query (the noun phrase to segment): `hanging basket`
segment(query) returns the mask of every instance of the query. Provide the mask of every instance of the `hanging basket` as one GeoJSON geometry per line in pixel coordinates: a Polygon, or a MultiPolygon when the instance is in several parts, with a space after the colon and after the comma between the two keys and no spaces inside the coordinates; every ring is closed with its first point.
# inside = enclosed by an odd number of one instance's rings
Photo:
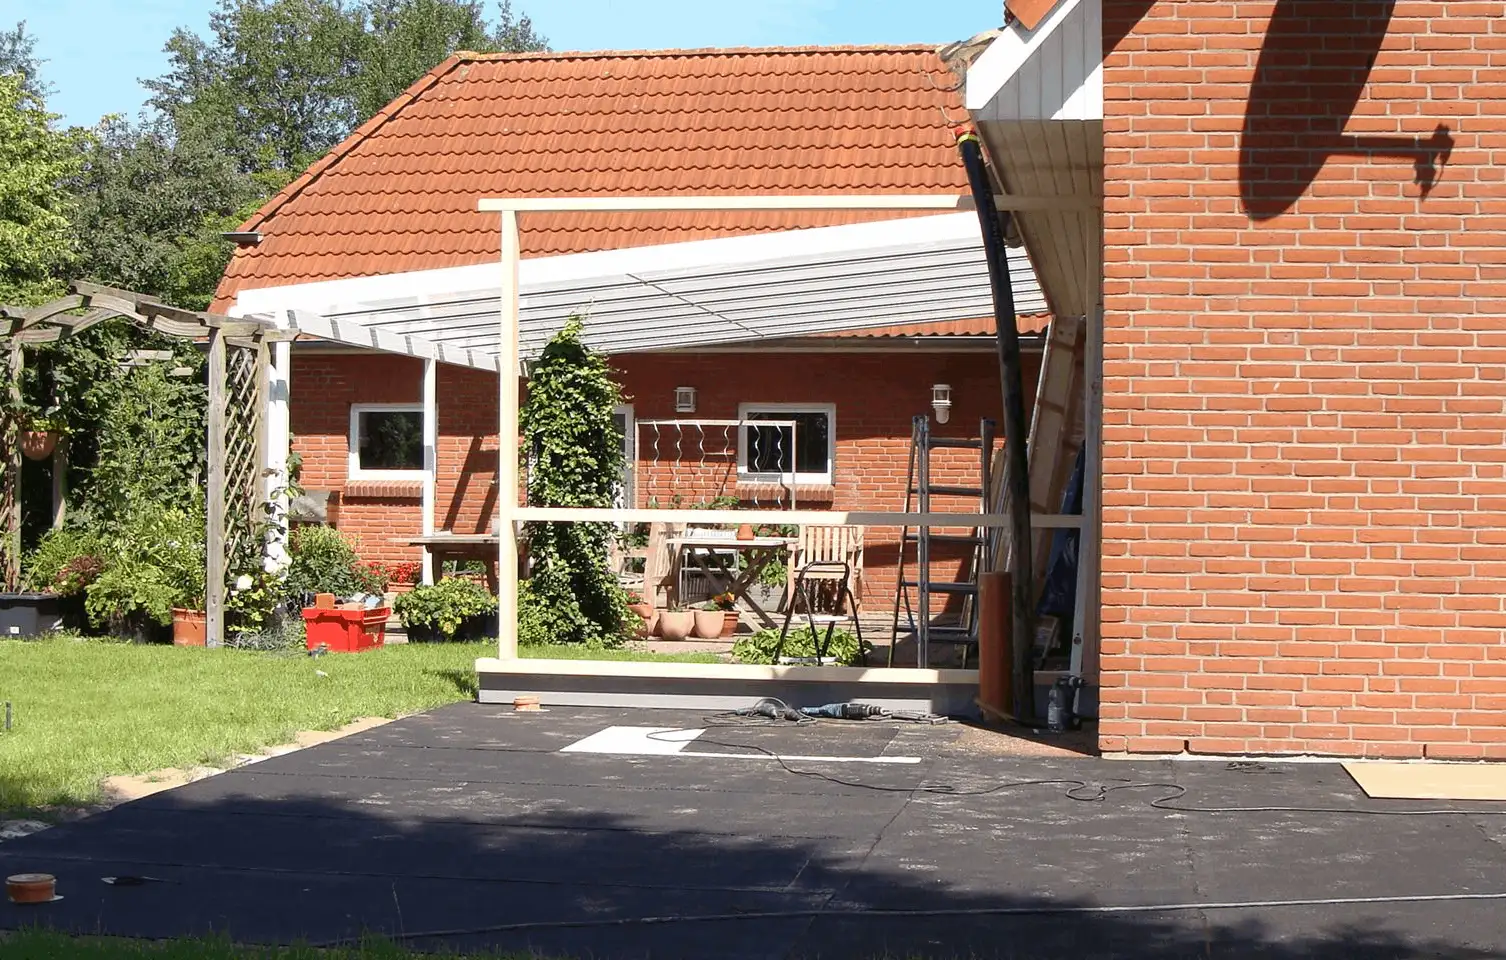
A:
{"type": "Polygon", "coordinates": [[[21,451],[26,458],[33,460],[42,460],[52,455],[57,445],[59,433],[55,431],[24,430],[21,434],[21,451]]]}

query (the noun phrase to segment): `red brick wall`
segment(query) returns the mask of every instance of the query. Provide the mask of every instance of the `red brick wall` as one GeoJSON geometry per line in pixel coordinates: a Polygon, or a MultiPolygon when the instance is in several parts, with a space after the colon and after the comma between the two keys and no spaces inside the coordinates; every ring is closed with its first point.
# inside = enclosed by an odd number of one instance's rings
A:
{"type": "Polygon", "coordinates": [[[1506,161],[1506,4],[1397,2],[1390,23],[1373,15],[1390,4],[1351,2],[1211,2],[1105,3],[1106,272],[1102,747],[1113,751],[1294,752],[1377,756],[1506,757],[1506,161]],[[1445,124],[1453,150],[1424,197],[1410,157],[1389,155],[1445,124]]]}
{"type": "MultiPolygon", "coordinates": [[[[835,485],[826,490],[800,489],[797,504],[803,508],[902,510],[911,416],[930,412],[930,385],[944,381],[954,388],[951,422],[935,432],[957,436],[976,434],[981,416],[996,416],[1000,405],[996,358],[992,352],[847,354],[834,353],[629,355],[613,359],[638,419],[736,419],[740,403],[775,402],[835,403],[837,424],[835,485]],[[684,385],[699,390],[695,415],[674,414],[674,387],[684,385]]],[[[417,402],[421,389],[421,361],[401,357],[300,354],[294,357],[291,409],[295,448],[303,457],[303,485],[342,492],[337,526],[358,538],[363,556],[393,560],[416,558],[417,551],[390,541],[421,531],[420,490],[416,482],[400,490],[346,482],[349,412],[352,403],[417,402]]],[[[474,532],[488,530],[495,502],[497,396],[495,377],[462,368],[440,366],[440,478],[435,522],[443,529],[474,532]]],[[[671,434],[666,430],[657,463],[651,448],[651,430],[640,432],[637,505],[647,506],[652,496],[666,508],[677,491],[687,505],[722,494],[738,496],[750,507],[756,494],[767,504],[772,491],[738,486],[734,454],[726,457],[720,435],[708,434],[706,464],[689,437],[676,461],[671,434]]],[[[892,602],[898,530],[871,529],[865,537],[865,609],[871,613],[887,612],[892,602]]],[[[945,450],[933,453],[935,483],[977,483],[973,452],[945,450]]],[[[1026,354],[1027,395],[1033,393],[1039,355],[1026,354]]],[[[977,509],[974,503],[937,499],[937,509],[977,509]]]]}
{"type": "MultiPolygon", "coordinates": [[[[340,492],[337,527],[355,538],[364,557],[388,560],[417,560],[420,551],[392,541],[421,533],[421,487],[416,481],[397,485],[347,481],[349,415],[352,403],[419,403],[422,397],[422,360],[386,355],[295,354],[292,367],[290,411],[294,450],[303,458],[301,481],[305,488],[340,492]]],[[[440,402],[439,479],[436,504],[436,525],[459,532],[481,532],[489,529],[494,504],[497,461],[496,427],[498,403],[497,378],[471,369],[440,365],[438,383],[440,402]]]]}

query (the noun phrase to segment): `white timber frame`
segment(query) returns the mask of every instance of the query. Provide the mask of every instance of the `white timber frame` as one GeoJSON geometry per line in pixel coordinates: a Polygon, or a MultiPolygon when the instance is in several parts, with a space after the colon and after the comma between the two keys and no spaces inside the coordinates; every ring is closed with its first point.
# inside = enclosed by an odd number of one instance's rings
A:
{"type": "MultiPolygon", "coordinates": [[[[500,214],[501,292],[498,325],[498,370],[519,368],[520,261],[519,220],[523,214],[550,212],[778,211],[807,210],[892,211],[955,210],[972,208],[969,197],[953,195],[887,195],[859,195],[595,197],[518,197],[481,199],[477,210],[500,214]]],[[[499,456],[498,484],[499,574],[499,629],[498,662],[518,660],[516,631],[519,581],[518,523],[534,521],[628,523],[650,522],[732,524],[771,522],[802,524],[852,524],[893,527],[915,526],[1006,527],[1011,523],[1007,514],[804,511],[794,510],[632,510],[518,506],[518,457],[499,456]]],[[[505,448],[519,437],[519,386],[517,378],[502,376],[500,382],[498,435],[505,448]]],[[[1087,530],[1084,515],[1033,517],[1033,527],[1087,530]]],[[[1000,209],[1011,209],[1023,202],[1055,207],[1056,199],[1001,197],[1000,209]]],[[[1082,210],[1076,198],[1060,198],[1060,208],[1082,210]]],[[[1096,454],[1090,466],[1096,471],[1096,454]]]]}

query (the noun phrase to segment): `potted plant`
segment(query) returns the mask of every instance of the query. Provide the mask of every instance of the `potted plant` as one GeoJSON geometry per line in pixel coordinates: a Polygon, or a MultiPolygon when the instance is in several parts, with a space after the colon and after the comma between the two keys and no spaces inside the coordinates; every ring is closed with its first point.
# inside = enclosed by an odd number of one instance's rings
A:
{"type": "Polygon", "coordinates": [[[696,612],[682,609],[679,605],[673,605],[661,613],[659,619],[659,628],[660,634],[664,639],[673,641],[684,640],[690,637],[696,626],[696,612]]]}
{"type": "Polygon", "coordinates": [[[647,602],[639,591],[629,590],[627,594],[628,607],[632,614],[641,620],[638,624],[632,626],[631,631],[635,637],[642,639],[653,635],[658,622],[658,615],[652,603],[647,602]]]}
{"type": "Polygon", "coordinates": [[[486,632],[489,625],[495,622],[497,599],[484,587],[467,578],[447,577],[432,585],[420,585],[394,599],[393,609],[401,620],[410,640],[423,639],[448,640],[473,638],[486,632]]]}
{"type": "Polygon", "coordinates": [[[64,423],[58,418],[41,416],[27,418],[20,435],[21,452],[26,458],[36,461],[44,460],[52,455],[60,439],[66,433],[64,423]]]}
{"type": "Polygon", "coordinates": [[[723,622],[719,636],[726,637],[734,634],[740,621],[740,614],[737,609],[736,598],[731,592],[724,592],[711,598],[707,605],[707,609],[715,608],[723,613],[723,622]]]}
{"type": "Polygon", "coordinates": [[[646,620],[652,617],[654,610],[653,604],[646,601],[640,592],[630,589],[627,593],[628,607],[633,613],[646,620]]]}
{"type": "Polygon", "coordinates": [[[694,611],[694,633],[696,637],[703,639],[718,639],[722,634],[725,622],[725,615],[714,599],[703,604],[701,608],[694,611]]]}

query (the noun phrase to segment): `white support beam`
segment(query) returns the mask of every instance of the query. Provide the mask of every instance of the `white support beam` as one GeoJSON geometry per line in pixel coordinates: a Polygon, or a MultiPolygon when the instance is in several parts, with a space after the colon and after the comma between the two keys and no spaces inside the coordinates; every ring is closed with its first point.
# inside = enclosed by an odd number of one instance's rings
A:
{"type": "MultiPolygon", "coordinates": [[[[683,197],[572,197],[550,198],[490,198],[479,201],[478,209],[483,212],[513,211],[517,213],[557,212],[619,212],[849,210],[883,210],[966,211],[975,209],[971,195],[881,195],[859,196],[829,195],[744,195],[739,196],[683,197]]],[[[1069,210],[1095,209],[1102,204],[1098,198],[1076,195],[1027,195],[999,194],[994,197],[996,209],[1008,211],[1069,210]]]]}
{"type": "MultiPolygon", "coordinates": [[[[421,508],[422,518],[422,534],[426,537],[434,535],[437,493],[438,451],[438,419],[437,360],[430,358],[424,361],[422,388],[423,422],[423,465],[424,473],[421,508]]],[[[431,551],[427,546],[423,548],[422,580],[423,584],[432,584],[434,580],[431,551]]]]}
{"type": "MultiPolygon", "coordinates": [[[[498,490],[499,544],[499,585],[498,610],[499,660],[517,659],[517,621],[520,560],[515,519],[518,510],[519,486],[518,440],[520,435],[519,415],[520,399],[518,377],[499,376],[498,490]]],[[[512,210],[503,210],[501,216],[501,283],[498,366],[502,370],[517,370],[519,363],[519,274],[520,246],[517,214],[512,210]]]]}
{"type": "Polygon", "coordinates": [[[996,194],[993,199],[996,210],[1014,212],[1053,211],[1059,212],[1074,211],[1090,211],[1100,209],[1102,205],[1101,198],[1083,194],[1040,195],[996,194]]]}
{"type": "Polygon", "coordinates": [[[497,358],[475,351],[448,347],[411,334],[396,334],[371,328],[359,323],[330,319],[308,311],[294,309],[285,311],[289,330],[338,343],[399,354],[492,372],[498,371],[497,358]]]}
{"type": "Polygon", "coordinates": [[[478,210],[484,212],[511,211],[517,213],[557,212],[635,212],[792,210],[964,210],[971,201],[963,195],[909,195],[901,194],[831,195],[756,195],[692,196],[520,197],[484,198],[479,201],[478,210]]]}
{"type": "MultiPolygon", "coordinates": [[[[859,525],[877,527],[927,526],[932,527],[1007,527],[1011,521],[1008,514],[992,514],[939,512],[919,513],[880,511],[776,510],[635,509],[546,507],[516,507],[511,511],[514,521],[530,522],[665,523],[707,525],[739,525],[745,523],[772,523],[822,525],[859,525]]],[[[1032,526],[1043,529],[1078,529],[1083,520],[1079,515],[1044,514],[1032,516],[1032,526]]]]}
{"type": "MultiPolygon", "coordinates": [[[[266,389],[267,404],[264,427],[266,440],[263,448],[265,485],[265,497],[272,506],[272,521],[267,540],[267,555],[276,564],[283,567],[290,559],[287,547],[289,498],[287,492],[290,480],[288,465],[291,453],[290,391],[291,385],[291,344],[285,340],[269,343],[270,359],[266,389]]],[[[285,325],[286,318],[273,317],[273,321],[280,328],[285,325]]]]}

